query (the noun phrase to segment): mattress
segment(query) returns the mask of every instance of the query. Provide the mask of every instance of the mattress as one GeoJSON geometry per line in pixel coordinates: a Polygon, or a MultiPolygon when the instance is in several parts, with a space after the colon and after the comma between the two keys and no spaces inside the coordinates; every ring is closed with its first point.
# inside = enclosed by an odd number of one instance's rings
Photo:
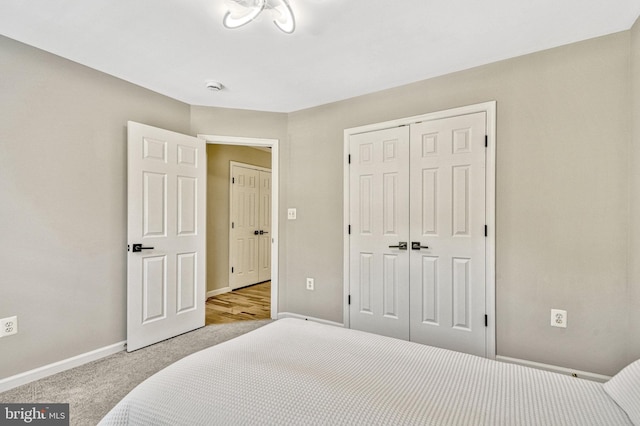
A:
{"type": "Polygon", "coordinates": [[[629,418],[604,391],[602,384],[572,377],[353,330],[294,319],[282,319],[231,340],[186,357],[144,381],[110,411],[100,425],[446,425],[631,425],[629,418]]]}

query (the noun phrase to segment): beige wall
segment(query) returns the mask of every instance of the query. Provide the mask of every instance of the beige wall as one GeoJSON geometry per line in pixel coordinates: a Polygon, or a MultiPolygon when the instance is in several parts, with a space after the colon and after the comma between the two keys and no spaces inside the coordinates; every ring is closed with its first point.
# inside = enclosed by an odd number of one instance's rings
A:
{"type": "Polygon", "coordinates": [[[195,135],[199,134],[246,137],[259,138],[277,139],[282,143],[286,142],[288,114],[236,109],[191,106],[191,133],[195,135]]]}
{"type": "Polygon", "coordinates": [[[628,336],[632,336],[629,340],[629,362],[640,357],[640,233],[640,17],[631,29],[631,67],[632,111],[633,137],[631,143],[630,168],[631,183],[630,194],[631,212],[630,210],[631,227],[629,251],[629,315],[630,327],[628,336]]]}
{"type": "Polygon", "coordinates": [[[298,221],[286,224],[287,294],[279,310],[343,322],[342,273],[343,129],[361,125],[492,100],[497,100],[497,354],[610,375],[627,363],[627,314],[628,158],[631,133],[629,83],[630,33],[625,32],[505,61],[369,95],[290,114],[289,127],[290,136],[287,191],[288,203],[298,208],[298,221]],[[568,329],[549,327],[551,307],[568,310],[568,329]],[[303,288],[307,276],[315,277],[316,289],[312,294],[303,288]]]}
{"type": "Polygon", "coordinates": [[[181,132],[189,132],[190,106],[33,48],[0,36],[0,289],[0,317],[18,315],[19,334],[0,339],[0,379],[126,340],[126,122],[132,120],[181,132]]]}
{"type": "Polygon", "coordinates": [[[225,288],[229,286],[229,226],[230,192],[229,187],[230,161],[234,161],[266,168],[271,168],[271,154],[262,150],[243,146],[208,144],[207,149],[207,266],[207,290],[211,291],[225,288]]]}

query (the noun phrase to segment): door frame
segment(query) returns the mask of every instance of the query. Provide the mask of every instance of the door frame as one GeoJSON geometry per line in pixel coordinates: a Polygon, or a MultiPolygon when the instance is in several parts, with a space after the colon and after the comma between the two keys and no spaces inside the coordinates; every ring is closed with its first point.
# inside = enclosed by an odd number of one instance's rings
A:
{"type": "Polygon", "coordinates": [[[271,197],[272,206],[271,227],[272,236],[271,255],[271,319],[277,319],[278,307],[279,251],[279,229],[278,224],[279,212],[279,139],[256,138],[215,135],[198,134],[197,137],[205,140],[206,144],[214,144],[259,147],[271,147],[271,153],[272,192],[271,197]]]}
{"type": "Polygon", "coordinates": [[[496,284],[495,280],[496,234],[496,219],[495,215],[496,205],[496,115],[497,104],[495,100],[481,103],[382,122],[352,128],[344,129],[343,153],[345,158],[343,172],[343,267],[343,321],[345,327],[350,328],[349,305],[350,242],[349,227],[350,186],[349,177],[349,155],[350,137],[357,134],[397,127],[425,121],[429,121],[482,112],[486,113],[487,151],[485,175],[486,191],[485,197],[487,230],[485,268],[485,311],[488,316],[487,330],[485,342],[486,352],[486,358],[495,359],[496,355],[496,284]]]}
{"type": "MultiPolygon", "coordinates": [[[[230,165],[229,172],[229,217],[232,218],[231,212],[233,208],[233,196],[234,186],[232,182],[233,174],[233,167],[236,166],[250,169],[260,171],[272,173],[271,169],[250,164],[231,160],[229,164],[230,165]]],[[[229,262],[229,267],[228,271],[229,275],[229,283],[232,290],[231,281],[232,274],[231,269],[233,261],[230,255],[229,262]]],[[[231,237],[232,235],[232,229],[230,226],[229,233],[229,253],[231,253],[232,243],[231,237]]],[[[271,189],[273,192],[273,183],[271,189]]],[[[273,217],[271,221],[273,224],[273,217]]],[[[273,178],[273,175],[270,176],[273,178]]]]}

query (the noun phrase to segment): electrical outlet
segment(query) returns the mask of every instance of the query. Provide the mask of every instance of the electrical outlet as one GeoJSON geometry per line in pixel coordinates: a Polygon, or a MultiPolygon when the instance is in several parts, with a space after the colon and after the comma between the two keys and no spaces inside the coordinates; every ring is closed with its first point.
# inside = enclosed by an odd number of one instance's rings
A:
{"type": "Polygon", "coordinates": [[[565,310],[555,309],[551,309],[551,326],[555,327],[566,328],[567,326],[567,311],[565,310]]]}
{"type": "Polygon", "coordinates": [[[314,279],[312,278],[306,278],[306,289],[309,290],[314,290],[314,279]]]}
{"type": "Polygon", "coordinates": [[[295,208],[289,208],[288,211],[288,220],[296,220],[297,216],[297,209],[295,208]]]}
{"type": "Polygon", "coordinates": [[[12,317],[8,317],[0,320],[0,337],[3,337],[15,334],[18,332],[18,328],[17,315],[12,317]]]}

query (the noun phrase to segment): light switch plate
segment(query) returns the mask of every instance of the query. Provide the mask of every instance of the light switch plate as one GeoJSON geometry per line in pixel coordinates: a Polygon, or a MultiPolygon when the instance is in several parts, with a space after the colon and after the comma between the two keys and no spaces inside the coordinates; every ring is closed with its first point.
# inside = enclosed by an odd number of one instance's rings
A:
{"type": "Polygon", "coordinates": [[[289,208],[288,211],[288,220],[296,220],[297,216],[297,212],[296,208],[289,208]]]}

